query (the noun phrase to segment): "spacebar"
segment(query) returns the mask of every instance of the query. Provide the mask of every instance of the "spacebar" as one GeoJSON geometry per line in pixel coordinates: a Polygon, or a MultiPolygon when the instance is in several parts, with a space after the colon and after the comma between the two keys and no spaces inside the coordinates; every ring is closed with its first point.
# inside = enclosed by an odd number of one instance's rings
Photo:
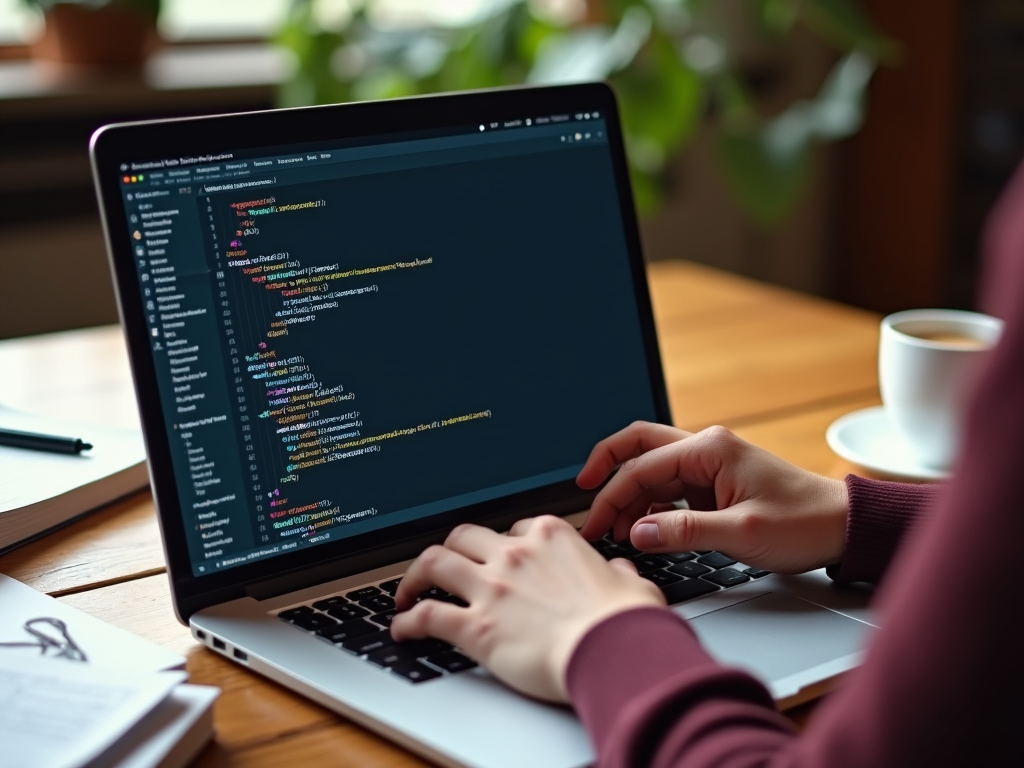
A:
{"type": "Polygon", "coordinates": [[[718,587],[707,581],[697,578],[692,578],[666,585],[661,588],[666,600],[670,605],[713,592],[718,591],[718,587]]]}

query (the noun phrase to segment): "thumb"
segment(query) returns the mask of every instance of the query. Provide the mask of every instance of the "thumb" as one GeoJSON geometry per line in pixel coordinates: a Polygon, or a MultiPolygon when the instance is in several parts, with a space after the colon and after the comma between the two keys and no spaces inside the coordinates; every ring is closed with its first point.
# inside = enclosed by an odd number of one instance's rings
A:
{"type": "Polygon", "coordinates": [[[717,550],[723,547],[729,548],[729,541],[735,539],[732,515],[717,511],[674,510],[647,515],[637,520],[631,529],[630,538],[632,545],[646,552],[679,552],[693,550],[717,550]]]}

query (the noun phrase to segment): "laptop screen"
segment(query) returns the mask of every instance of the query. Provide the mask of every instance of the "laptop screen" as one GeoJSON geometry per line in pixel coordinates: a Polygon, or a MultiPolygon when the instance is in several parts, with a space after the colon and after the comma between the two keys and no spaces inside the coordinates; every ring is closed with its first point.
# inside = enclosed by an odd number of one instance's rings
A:
{"type": "Polygon", "coordinates": [[[612,159],[606,116],[594,108],[315,143],[221,149],[214,153],[139,158],[119,165],[126,240],[132,250],[193,578],[573,479],[596,441],[640,418],[658,420],[612,159]]]}

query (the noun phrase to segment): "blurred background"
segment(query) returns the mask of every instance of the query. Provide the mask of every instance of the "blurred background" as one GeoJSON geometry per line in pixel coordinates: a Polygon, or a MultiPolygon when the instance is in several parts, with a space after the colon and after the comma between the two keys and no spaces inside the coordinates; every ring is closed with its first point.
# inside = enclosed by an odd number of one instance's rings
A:
{"type": "Polygon", "coordinates": [[[107,122],[391,97],[508,84],[609,79],[619,95],[636,200],[648,260],[686,259],[882,312],[917,306],[972,307],[983,217],[1024,152],[1024,3],[1019,0],[321,0],[0,0],[0,339],[117,321],[88,163],[87,142],[92,130],[107,122]]]}

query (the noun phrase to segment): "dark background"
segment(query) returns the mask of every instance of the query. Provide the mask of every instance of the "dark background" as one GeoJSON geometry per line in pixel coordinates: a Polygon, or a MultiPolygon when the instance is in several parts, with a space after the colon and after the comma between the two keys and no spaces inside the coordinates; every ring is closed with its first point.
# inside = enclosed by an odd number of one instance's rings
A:
{"type": "MultiPolygon", "coordinates": [[[[381,516],[413,506],[583,463],[595,442],[638,418],[656,419],[607,145],[567,148],[544,153],[272,188],[278,206],[323,198],[327,206],[254,217],[261,234],[242,239],[249,256],[286,251],[304,267],[337,263],[340,271],[432,258],[433,264],[330,281],[331,292],[377,284],[378,292],[340,298],[337,308],[318,311],[315,321],[290,325],[288,335],[267,340],[279,360],[300,354],[324,389],[342,384],[356,399],[320,407],[320,418],[359,410],[365,437],[489,409],[493,416],[381,441],[380,451],[297,471],[301,480],[280,486],[289,508],[328,498],[341,503],[341,514],[377,507],[381,516]]],[[[240,340],[252,339],[240,352],[252,355],[281,305],[281,298],[232,267],[232,300],[240,340]]],[[[272,419],[253,420],[256,446],[272,446],[259,459],[265,488],[274,488],[289,458],[272,419]]],[[[250,413],[266,410],[266,379],[246,382],[250,413]]],[[[241,200],[236,192],[212,198],[231,228],[237,219],[229,204],[241,200]]]]}

